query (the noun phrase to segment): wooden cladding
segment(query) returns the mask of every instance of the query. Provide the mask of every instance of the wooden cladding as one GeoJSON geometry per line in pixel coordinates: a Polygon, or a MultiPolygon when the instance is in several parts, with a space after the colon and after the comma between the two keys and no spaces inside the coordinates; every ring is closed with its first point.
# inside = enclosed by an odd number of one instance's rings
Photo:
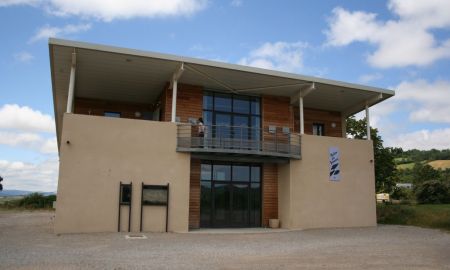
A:
{"type": "MultiPolygon", "coordinates": [[[[180,122],[188,122],[189,118],[193,118],[197,119],[202,116],[203,112],[202,103],[203,105],[203,89],[201,86],[197,86],[182,84],[178,84],[177,94],[177,98],[176,115],[180,117],[180,122]]],[[[172,95],[172,89],[169,89],[167,85],[161,97],[161,121],[171,121],[172,95]]]]}
{"type": "Polygon", "coordinates": [[[92,99],[80,98],[75,98],[74,109],[74,114],[84,114],[89,115],[104,116],[104,112],[119,112],[122,118],[143,119],[148,116],[152,117],[153,107],[151,104],[122,102],[92,99]]]}
{"type": "MultiPolygon", "coordinates": [[[[304,126],[305,130],[305,134],[313,134],[313,124],[324,124],[324,135],[334,137],[342,137],[342,132],[341,113],[339,112],[327,111],[314,109],[304,108],[304,116],[305,124],[304,126]]],[[[299,132],[299,108],[294,106],[294,132],[299,132]]]]}
{"type": "Polygon", "coordinates": [[[200,187],[200,183],[201,161],[198,159],[191,159],[190,180],[189,208],[189,229],[196,229],[200,227],[200,194],[201,190],[200,187]]]}
{"type": "Polygon", "coordinates": [[[263,185],[262,192],[262,226],[264,227],[268,226],[269,219],[278,219],[278,169],[277,164],[271,164],[265,163],[267,164],[263,164],[263,180],[262,187],[263,185]]]}
{"type": "Polygon", "coordinates": [[[262,96],[261,100],[262,106],[262,127],[267,128],[270,124],[279,127],[286,127],[293,128],[293,118],[292,109],[290,105],[290,99],[286,97],[268,96],[262,96]]]}

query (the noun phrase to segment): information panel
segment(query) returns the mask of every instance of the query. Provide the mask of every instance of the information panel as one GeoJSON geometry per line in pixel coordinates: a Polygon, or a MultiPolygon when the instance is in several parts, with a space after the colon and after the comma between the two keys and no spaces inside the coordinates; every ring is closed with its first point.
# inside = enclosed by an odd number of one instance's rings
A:
{"type": "Polygon", "coordinates": [[[145,205],[167,205],[168,199],[168,190],[167,186],[148,185],[144,185],[143,187],[142,194],[142,204],[145,205]]]}
{"type": "Polygon", "coordinates": [[[340,158],[339,149],[336,147],[330,147],[329,150],[329,164],[330,168],[329,175],[331,181],[340,181],[340,172],[341,174],[340,167],[340,158]]]}

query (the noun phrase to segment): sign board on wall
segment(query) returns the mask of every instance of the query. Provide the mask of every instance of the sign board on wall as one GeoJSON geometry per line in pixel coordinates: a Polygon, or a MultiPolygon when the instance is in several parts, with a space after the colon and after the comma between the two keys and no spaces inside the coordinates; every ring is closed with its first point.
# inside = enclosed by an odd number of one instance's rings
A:
{"type": "Polygon", "coordinates": [[[329,150],[329,164],[330,168],[329,175],[331,181],[339,181],[340,179],[340,158],[339,149],[336,147],[330,147],[329,150]]]}

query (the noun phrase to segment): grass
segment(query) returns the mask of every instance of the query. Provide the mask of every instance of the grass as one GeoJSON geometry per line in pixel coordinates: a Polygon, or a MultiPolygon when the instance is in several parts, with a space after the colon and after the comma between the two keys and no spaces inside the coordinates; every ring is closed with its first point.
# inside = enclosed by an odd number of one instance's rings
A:
{"type": "Polygon", "coordinates": [[[3,204],[4,202],[16,200],[21,199],[24,197],[22,196],[0,196],[0,204],[3,204]]]}
{"type": "Polygon", "coordinates": [[[52,209],[53,201],[57,200],[55,195],[50,195],[46,196],[38,193],[32,193],[25,196],[20,196],[0,197],[0,208],[3,209],[18,209],[16,210],[23,209],[52,209]]]}
{"type": "Polygon", "coordinates": [[[412,169],[414,167],[414,163],[407,163],[403,164],[400,164],[395,167],[399,170],[410,169],[412,169]]]}
{"type": "Polygon", "coordinates": [[[445,169],[450,168],[450,160],[435,160],[427,163],[435,169],[445,169]]]}
{"type": "Polygon", "coordinates": [[[377,204],[377,217],[378,223],[383,224],[409,225],[429,228],[442,229],[450,232],[450,204],[422,205],[391,205],[377,204]]]}

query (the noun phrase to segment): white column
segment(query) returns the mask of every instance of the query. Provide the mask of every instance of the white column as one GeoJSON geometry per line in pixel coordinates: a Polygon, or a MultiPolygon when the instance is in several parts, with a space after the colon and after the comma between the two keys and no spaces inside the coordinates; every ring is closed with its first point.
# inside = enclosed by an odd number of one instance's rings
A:
{"type": "Polygon", "coordinates": [[[76,52],[72,53],[72,63],[70,72],[69,85],[68,94],[67,107],[66,112],[68,113],[72,113],[73,107],[74,94],[75,78],[75,68],[76,68],[75,64],[75,60],[76,54],[74,53],[76,52]]]}
{"type": "Polygon", "coordinates": [[[366,104],[365,109],[366,117],[367,133],[367,140],[371,140],[370,123],[369,111],[369,107],[367,103],[366,104]]]}
{"type": "Polygon", "coordinates": [[[172,89],[173,90],[172,97],[172,103],[171,118],[171,122],[176,122],[176,113],[177,95],[177,80],[173,80],[172,89]]]}
{"type": "Polygon", "coordinates": [[[299,113],[300,129],[300,134],[303,135],[304,133],[304,116],[303,101],[303,97],[301,94],[299,97],[299,113]]]}
{"type": "Polygon", "coordinates": [[[341,118],[341,123],[342,133],[342,137],[344,138],[348,137],[347,136],[346,132],[347,133],[346,117],[342,115],[341,118]]]}

